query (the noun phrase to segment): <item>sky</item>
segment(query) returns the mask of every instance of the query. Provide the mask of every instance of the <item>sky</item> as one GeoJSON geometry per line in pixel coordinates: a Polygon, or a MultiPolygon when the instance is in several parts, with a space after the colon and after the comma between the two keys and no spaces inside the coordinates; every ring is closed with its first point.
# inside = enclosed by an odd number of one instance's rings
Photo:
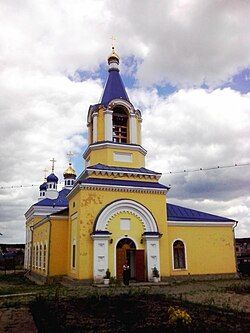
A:
{"type": "Polygon", "coordinates": [[[43,181],[43,170],[51,168],[50,158],[56,158],[55,171],[60,180],[67,165],[67,152],[74,151],[73,164],[78,174],[85,168],[82,155],[86,148],[86,119],[89,105],[98,103],[107,77],[107,58],[111,50],[111,36],[116,36],[115,47],[121,59],[120,69],[130,100],[142,113],[142,145],[147,150],[146,167],[163,173],[161,182],[171,186],[167,200],[171,203],[227,217],[239,221],[236,231],[236,237],[250,237],[250,165],[206,171],[175,173],[168,172],[250,163],[250,2],[246,0],[213,0],[207,1],[191,0],[159,1],[82,0],[66,1],[0,0],[0,117],[0,160],[0,242],[14,243],[25,242],[25,223],[24,214],[32,204],[36,202],[39,194],[38,187],[43,181]],[[17,185],[28,186],[21,188],[10,188],[17,185]]]}

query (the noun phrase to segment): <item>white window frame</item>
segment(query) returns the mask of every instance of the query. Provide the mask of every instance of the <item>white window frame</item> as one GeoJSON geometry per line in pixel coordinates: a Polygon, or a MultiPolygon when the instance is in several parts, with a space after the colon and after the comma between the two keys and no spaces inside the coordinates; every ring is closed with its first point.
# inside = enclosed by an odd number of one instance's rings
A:
{"type": "Polygon", "coordinates": [[[171,249],[172,253],[172,270],[175,271],[186,271],[188,270],[187,251],[186,244],[184,240],[180,238],[177,238],[172,241],[171,249]],[[173,249],[174,243],[177,241],[181,241],[184,245],[185,264],[185,268],[175,268],[174,265],[174,247],[173,249]]]}

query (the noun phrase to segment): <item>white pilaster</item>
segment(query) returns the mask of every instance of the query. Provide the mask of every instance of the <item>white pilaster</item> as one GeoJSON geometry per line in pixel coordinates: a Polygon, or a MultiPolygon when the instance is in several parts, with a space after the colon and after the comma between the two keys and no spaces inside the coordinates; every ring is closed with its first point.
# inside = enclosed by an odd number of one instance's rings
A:
{"type": "Polygon", "coordinates": [[[144,238],[146,242],[146,248],[147,268],[147,273],[148,279],[149,281],[153,280],[153,274],[152,276],[153,268],[156,267],[160,275],[160,262],[159,243],[159,236],[151,235],[146,235],[148,236],[144,236],[144,238]]]}
{"type": "Polygon", "coordinates": [[[105,141],[112,141],[113,139],[113,124],[112,119],[113,111],[108,109],[104,111],[104,115],[105,133],[105,141]]]}
{"type": "Polygon", "coordinates": [[[91,131],[92,133],[92,128],[91,124],[87,124],[88,132],[88,142],[89,146],[92,142],[91,143],[92,139],[92,135],[91,131]]]}
{"type": "Polygon", "coordinates": [[[98,235],[92,235],[92,237],[94,241],[94,252],[93,250],[94,256],[93,260],[94,262],[93,268],[94,272],[94,281],[98,282],[98,281],[102,280],[106,272],[107,268],[109,268],[108,264],[108,255],[109,235],[100,235],[96,234],[98,235]]]}
{"type": "Polygon", "coordinates": [[[130,114],[130,144],[137,144],[137,133],[136,120],[136,116],[134,114],[130,114]]]}
{"type": "Polygon", "coordinates": [[[93,114],[93,143],[96,142],[97,142],[97,118],[98,114],[99,113],[95,112],[93,114]]]}

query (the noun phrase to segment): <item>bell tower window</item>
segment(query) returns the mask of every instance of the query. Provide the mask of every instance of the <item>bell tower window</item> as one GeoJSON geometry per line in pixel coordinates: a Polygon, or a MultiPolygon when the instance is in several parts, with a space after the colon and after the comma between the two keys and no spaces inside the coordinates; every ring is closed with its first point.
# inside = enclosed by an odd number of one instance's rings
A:
{"type": "Polygon", "coordinates": [[[128,116],[126,110],[123,108],[118,106],[113,109],[113,142],[118,143],[128,143],[128,116]]]}

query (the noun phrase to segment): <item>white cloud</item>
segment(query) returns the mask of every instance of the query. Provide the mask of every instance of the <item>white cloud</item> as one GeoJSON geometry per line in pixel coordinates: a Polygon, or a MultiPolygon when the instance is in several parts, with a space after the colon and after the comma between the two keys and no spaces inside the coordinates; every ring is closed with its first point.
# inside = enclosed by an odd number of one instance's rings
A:
{"type": "MultiPolygon", "coordinates": [[[[50,158],[55,157],[56,161],[55,171],[61,177],[67,165],[66,155],[69,150],[79,154],[86,143],[86,118],[89,105],[95,103],[101,94],[100,80],[89,80],[82,82],[73,82],[63,75],[53,75],[36,72],[29,72],[13,69],[7,69],[0,74],[1,106],[1,121],[0,125],[1,139],[0,153],[1,159],[0,177],[2,186],[41,184],[44,167],[50,169],[50,158]]],[[[1,207],[0,230],[4,235],[5,241],[15,242],[24,240],[24,213],[36,200],[38,196],[38,187],[32,188],[0,190],[0,203],[1,207]]]]}
{"type": "Polygon", "coordinates": [[[169,201],[203,210],[219,215],[224,215],[240,221],[237,231],[238,235],[246,235],[250,230],[247,226],[250,215],[250,203],[245,199],[249,196],[250,180],[250,166],[241,166],[216,170],[176,174],[169,175],[169,171],[182,171],[210,167],[234,165],[236,163],[250,163],[249,156],[250,141],[249,137],[250,127],[249,118],[250,94],[243,95],[228,88],[223,90],[218,89],[211,92],[200,89],[181,90],[167,97],[160,97],[155,90],[138,90],[130,91],[131,100],[143,110],[143,145],[148,151],[147,164],[149,168],[163,173],[162,182],[173,185],[168,196],[169,201]],[[212,204],[207,204],[208,200],[212,204]]]}

